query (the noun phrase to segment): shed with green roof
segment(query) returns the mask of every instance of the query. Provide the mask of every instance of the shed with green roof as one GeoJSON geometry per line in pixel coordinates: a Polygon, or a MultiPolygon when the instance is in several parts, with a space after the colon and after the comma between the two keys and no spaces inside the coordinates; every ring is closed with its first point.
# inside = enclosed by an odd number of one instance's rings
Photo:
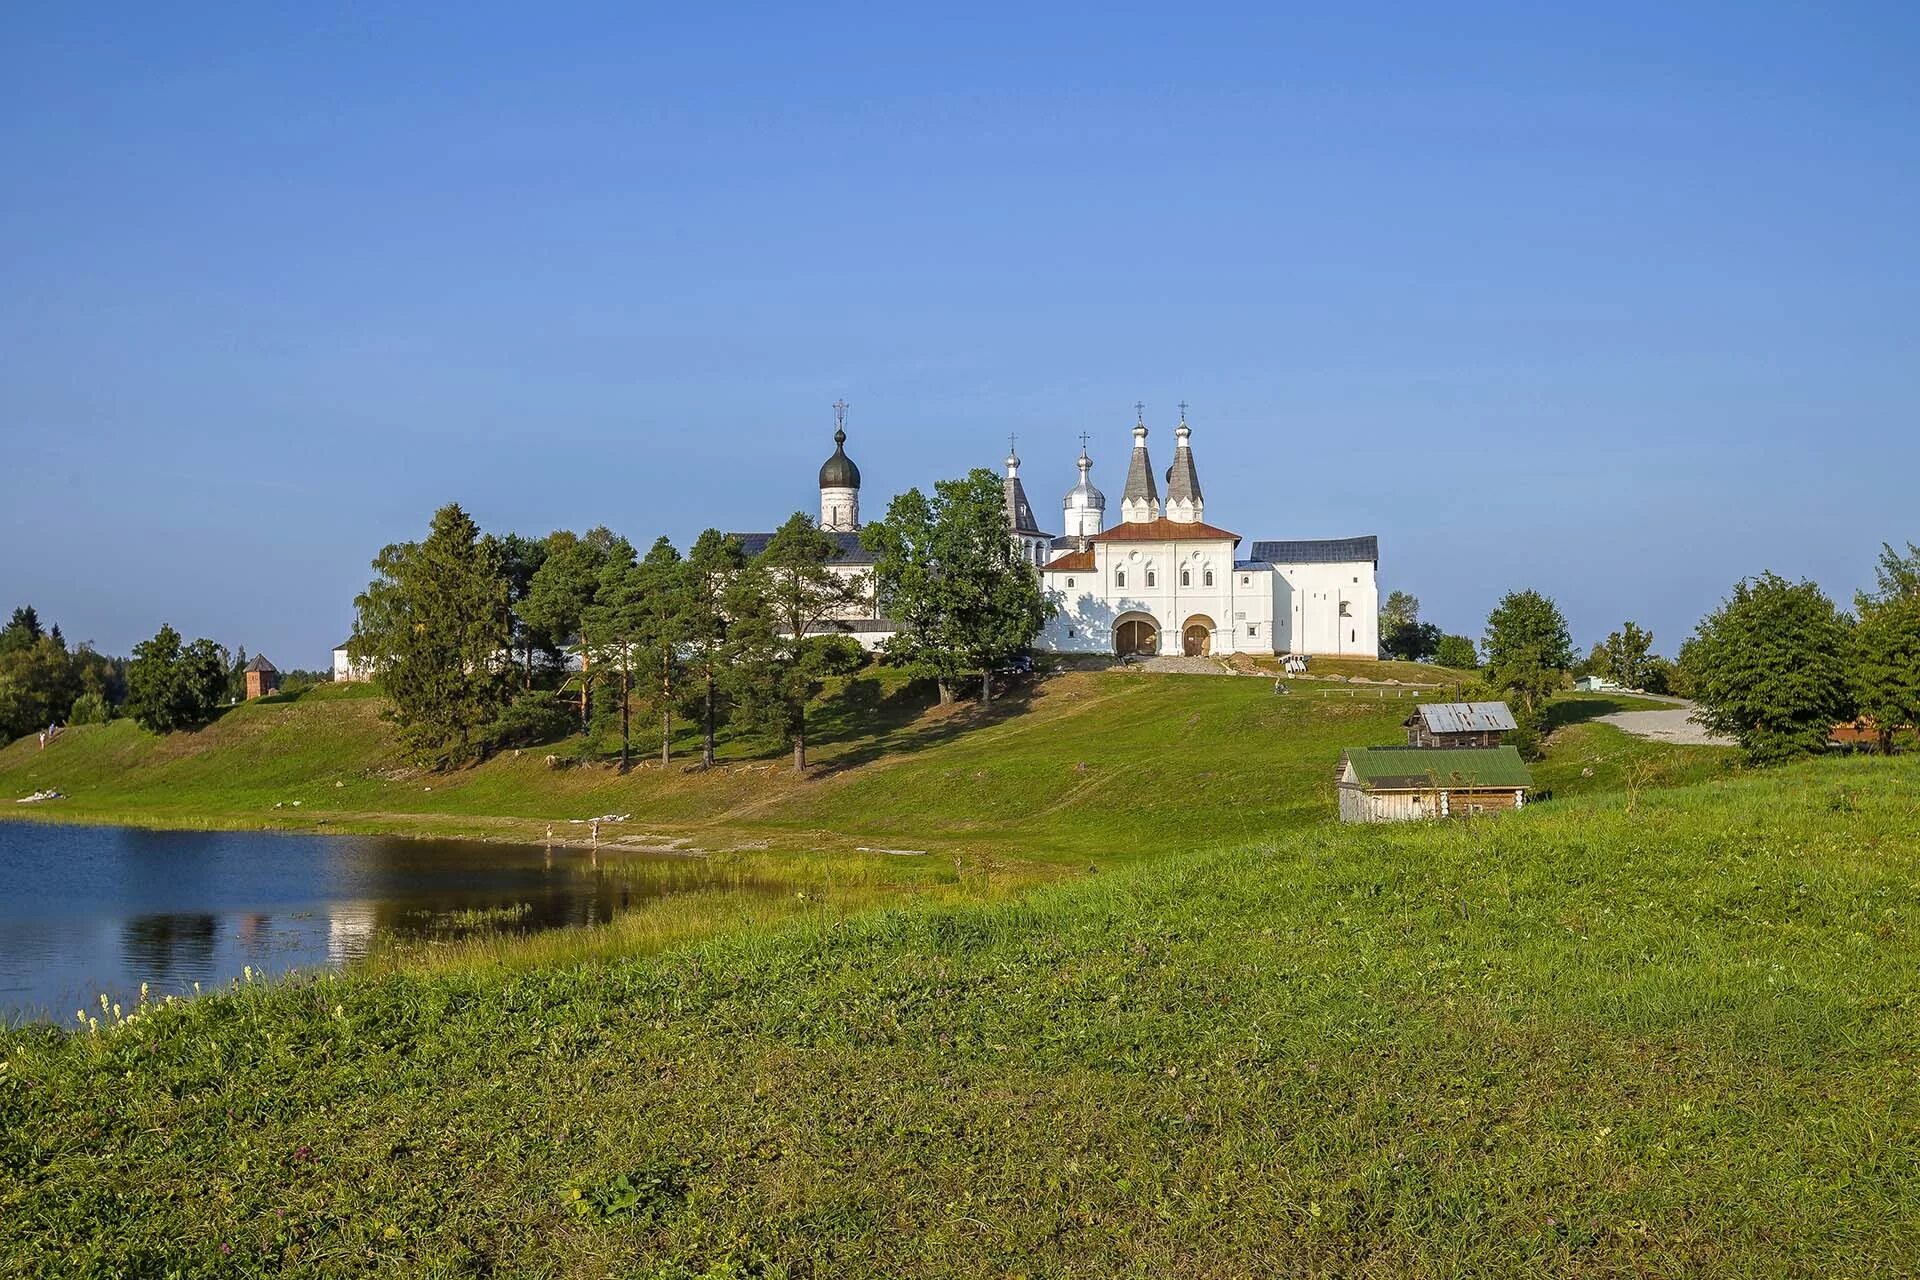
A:
{"type": "Polygon", "coordinates": [[[1515,747],[1447,748],[1386,746],[1349,749],[1342,754],[1338,777],[1340,820],[1350,822],[1385,822],[1492,812],[1523,807],[1534,785],[1530,773],[1515,747]]]}

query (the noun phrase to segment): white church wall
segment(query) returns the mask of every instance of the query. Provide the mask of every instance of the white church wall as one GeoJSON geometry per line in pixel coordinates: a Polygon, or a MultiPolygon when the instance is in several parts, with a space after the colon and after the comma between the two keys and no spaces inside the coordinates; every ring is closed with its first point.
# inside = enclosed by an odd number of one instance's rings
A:
{"type": "Polygon", "coordinates": [[[1277,611],[1273,651],[1340,656],[1377,657],[1379,652],[1377,583],[1371,562],[1275,565],[1277,611]]]}

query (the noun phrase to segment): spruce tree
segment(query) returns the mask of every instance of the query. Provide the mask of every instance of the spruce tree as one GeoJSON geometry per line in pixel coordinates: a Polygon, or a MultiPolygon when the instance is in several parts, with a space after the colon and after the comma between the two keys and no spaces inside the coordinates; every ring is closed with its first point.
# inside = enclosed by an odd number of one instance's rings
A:
{"type": "Polygon", "coordinates": [[[392,703],[388,714],[398,726],[401,743],[413,758],[438,769],[470,761],[486,753],[486,730],[507,703],[509,684],[505,653],[511,637],[507,584],[497,544],[481,538],[477,524],[455,503],[437,511],[426,540],[389,546],[373,561],[378,576],[356,600],[358,615],[348,652],[371,667],[392,703]]]}

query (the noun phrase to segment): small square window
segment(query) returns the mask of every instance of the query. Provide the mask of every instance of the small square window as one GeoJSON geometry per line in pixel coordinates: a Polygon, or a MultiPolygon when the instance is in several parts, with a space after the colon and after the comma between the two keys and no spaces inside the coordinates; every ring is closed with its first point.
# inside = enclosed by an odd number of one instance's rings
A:
{"type": "Polygon", "coordinates": [[[1250,575],[1243,575],[1241,581],[1242,586],[1250,586],[1250,575]]]}
{"type": "Polygon", "coordinates": [[[1257,635],[1257,624],[1247,624],[1247,636],[1252,637],[1257,635]]]}
{"type": "Polygon", "coordinates": [[[1075,629],[1070,627],[1067,631],[1068,638],[1074,638],[1076,634],[1075,629]]]}

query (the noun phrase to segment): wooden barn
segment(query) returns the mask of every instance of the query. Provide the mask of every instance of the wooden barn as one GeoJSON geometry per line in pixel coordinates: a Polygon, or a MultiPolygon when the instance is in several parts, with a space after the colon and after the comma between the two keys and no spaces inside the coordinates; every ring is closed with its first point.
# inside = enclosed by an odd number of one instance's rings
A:
{"type": "Polygon", "coordinates": [[[1390,746],[1349,749],[1342,754],[1337,781],[1340,819],[1345,822],[1390,822],[1503,811],[1524,807],[1533,785],[1530,773],[1515,747],[1443,748],[1390,746]]]}
{"type": "Polygon", "coordinates": [[[255,656],[244,669],[245,697],[249,700],[272,694],[278,691],[280,684],[280,676],[273,664],[262,656],[255,656]]]}
{"type": "Polygon", "coordinates": [[[1514,716],[1505,702],[1464,702],[1460,703],[1432,703],[1419,705],[1404,723],[1407,730],[1408,745],[1413,747],[1490,748],[1503,745],[1504,735],[1517,727],[1514,716]]]}

